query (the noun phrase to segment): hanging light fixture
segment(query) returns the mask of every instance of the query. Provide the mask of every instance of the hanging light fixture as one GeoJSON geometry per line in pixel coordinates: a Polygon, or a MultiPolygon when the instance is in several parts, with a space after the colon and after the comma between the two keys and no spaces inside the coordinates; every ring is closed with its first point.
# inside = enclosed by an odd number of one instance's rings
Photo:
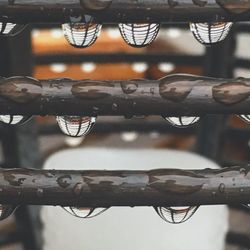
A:
{"type": "Polygon", "coordinates": [[[214,44],[222,41],[226,38],[232,26],[232,22],[216,22],[212,23],[190,23],[190,29],[197,41],[201,43],[201,44],[208,45],[214,44]]]}
{"type": "Polygon", "coordinates": [[[122,23],[118,25],[120,32],[125,42],[129,45],[133,47],[144,47],[150,44],[154,41],[158,34],[160,28],[160,24],[154,24],[156,23],[150,24],[124,24],[122,23]]]}
{"type": "Polygon", "coordinates": [[[83,136],[88,134],[94,125],[96,121],[96,118],[94,117],[90,117],[70,116],[57,116],[56,118],[59,125],[63,133],[72,137],[78,137],[83,136]]]}
{"type": "Polygon", "coordinates": [[[63,209],[67,211],[70,214],[76,217],[81,218],[87,219],[88,218],[92,218],[97,216],[101,214],[107,210],[109,208],[85,208],[67,207],[63,207],[63,209]]]}
{"type": "Polygon", "coordinates": [[[186,221],[192,217],[199,207],[197,206],[191,207],[191,206],[189,207],[156,207],[155,210],[160,217],[165,221],[174,224],[178,224],[182,223],[186,221]]]}
{"type": "Polygon", "coordinates": [[[0,22],[0,36],[12,36],[16,35],[22,31],[25,27],[25,25],[16,24],[8,22],[0,22]]]}
{"type": "Polygon", "coordinates": [[[63,32],[66,39],[72,46],[79,48],[83,48],[91,46],[95,42],[99,35],[100,34],[102,25],[100,24],[95,23],[95,21],[93,17],[88,15],[84,15],[83,17],[81,16],[77,18],[71,17],[70,18],[70,22],[62,25],[63,32]]]}
{"type": "Polygon", "coordinates": [[[13,125],[19,125],[23,124],[29,120],[30,120],[31,116],[27,116],[15,115],[0,115],[0,122],[2,122],[6,124],[13,125]]]}
{"type": "Polygon", "coordinates": [[[172,125],[176,127],[184,128],[195,124],[196,123],[200,120],[200,117],[183,116],[181,117],[162,117],[172,125]]]}

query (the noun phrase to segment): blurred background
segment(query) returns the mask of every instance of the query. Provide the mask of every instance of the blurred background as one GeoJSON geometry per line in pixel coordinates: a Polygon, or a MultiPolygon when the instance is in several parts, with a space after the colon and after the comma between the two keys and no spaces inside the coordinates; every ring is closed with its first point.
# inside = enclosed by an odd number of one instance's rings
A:
{"type": "MultiPolygon", "coordinates": [[[[28,75],[39,79],[59,78],[112,80],[117,79],[135,79],[139,78],[158,79],[170,74],[183,73],[225,78],[238,77],[250,77],[250,50],[248,45],[250,41],[250,23],[239,23],[234,25],[228,37],[224,42],[212,47],[205,47],[196,41],[189,29],[188,24],[179,24],[163,25],[156,40],[148,47],[138,49],[128,46],[123,40],[116,26],[104,25],[100,36],[95,44],[89,48],[79,49],[70,46],[64,37],[61,27],[54,25],[44,25],[30,26],[18,35],[14,37],[0,39],[0,76],[28,75]]],[[[247,164],[250,160],[250,126],[236,116],[209,115],[202,118],[198,124],[187,128],[177,128],[170,125],[161,117],[156,116],[144,117],[99,117],[91,133],[87,137],[74,138],[68,137],[61,132],[54,117],[35,117],[29,122],[21,126],[12,127],[2,124],[0,130],[2,167],[26,167],[41,168],[46,159],[54,153],[67,148],[102,147],[108,148],[135,149],[142,148],[173,149],[195,152],[218,163],[222,167],[247,164]]],[[[14,215],[0,223],[0,250],[15,249],[36,250],[41,249],[43,239],[41,233],[42,225],[39,214],[40,207],[19,207],[14,215]]],[[[250,249],[250,212],[242,206],[231,206],[229,217],[230,228],[226,240],[227,250],[236,250],[250,249]]]]}

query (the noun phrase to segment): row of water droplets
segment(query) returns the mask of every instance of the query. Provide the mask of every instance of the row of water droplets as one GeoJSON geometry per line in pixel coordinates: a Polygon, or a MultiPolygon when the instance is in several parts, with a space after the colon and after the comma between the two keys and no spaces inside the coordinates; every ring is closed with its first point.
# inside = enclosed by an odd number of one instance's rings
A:
{"type": "MultiPolygon", "coordinates": [[[[199,206],[192,207],[186,206],[188,207],[156,207],[154,208],[158,215],[165,221],[172,224],[179,224],[184,222],[191,218],[197,210],[199,206]]],[[[97,216],[109,209],[107,208],[87,208],[67,207],[63,207],[64,210],[75,217],[85,219],[92,218],[97,216]]],[[[0,205],[0,220],[3,220],[7,218],[15,211],[17,207],[9,205],[0,205]]]]}
{"type": "MultiPolygon", "coordinates": [[[[71,22],[62,25],[63,31],[66,38],[70,44],[76,47],[87,47],[93,44],[96,40],[100,33],[102,25],[95,23],[95,21],[92,17],[85,15],[83,19],[81,16],[78,20],[84,20],[84,22],[80,22],[75,18],[71,18],[71,22]]],[[[160,24],[154,23],[127,24],[121,23],[118,26],[118,27],[122,37],[127,44],[133,47],[144,47],[150,44],[154,41],[157,36],[160,29],[160,24]]],[[[227,36],[231,28],[232,23],[226,22],[216,22],[214,23],[190,23],[190,29],[196,39],[201,43],[205,45],[209,45],[217,43],[223,41],[227,36]]]]}
{"type": "MultiPolygon", "coordinates": [[[[57,116],[56,119],[59,126],[62,132],[67,135],[73,137],[77,137],[86,136],[91,130],[96,122],[97,117],[79,116],[57,116]]],[[[179,128],[185,128],[193,125],[197,123],[200,119],[199,117],[189,116],[182,116],[180,117],[163,117],[167,122],[172,125],[179,128]]],[[[23,124],[28,121],[32,117],[28,117],[19,115],[0,115],[0,122],[11,125],[19,125],[23,124]]],[[[240,115],[239,117],[250,125],[250,115],[240,115]]]]}
{"type": "MultiPolygon", "coordinates": [[[[81,16],[75,17],[70,17],[69,22],[62,25],[63,32],[65,37],[70,44],[75,47],[79,48],[83,48],[91,46],[97,39],[101,32],[102,24],[98,24],[92,16],[88,15],[81,16]]],[[[134,47],[142,47],[146,46],[150,44],[154,41],[157,36],[160,29],[160,24],[154,23],[141,23],[129,24],[120,23],[118,26],[122,37],[127,44],[134,47]]],[[[227,36],[232,26],[232,22],[216,22],[212,23],[190,23],[190,29],[196,39],[201,43],[205,45],[209,45],[217,43],[223,41],[227,36]]],[[[0,25],[0,34],[5,35],[17,33],[24,27],[22,26],[11,23],[5,22],[7,23],[2,22],[0,25]]]]}

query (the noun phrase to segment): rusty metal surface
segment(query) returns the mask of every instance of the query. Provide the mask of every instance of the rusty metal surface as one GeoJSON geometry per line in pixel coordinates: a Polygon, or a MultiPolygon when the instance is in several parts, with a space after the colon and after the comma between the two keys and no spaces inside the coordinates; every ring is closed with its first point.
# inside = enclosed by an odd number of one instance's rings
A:
{"type": "Polygon", "coordinates": [[[0,78],[0,114],[33,115],[87,115],[96,116],[101,115],[124,116],[129,117],[135,115],[152,115],[175,116],[185,115],[186,116],[194,115],[201,116],[207,114],[250,114],[250,79],[243,78],[233,79],[219,79],[189,75],[179,74],[168,76],[158,80],[137,79],[124,81],[102,81],[61,79],[39,80],[26,77],[22,77],[0,78]]]}
{"type": "Polygon", "coordinates": [[[196,170],[158,169],[147,171],[96,171],[46,170],[24,169],[12,169],[0,170],[0,203],[5,204],[29,204],[74,206],[95,207],[124,206],[173,206],[194,205],[246,203],[250,203],[250,166],[245,167],[234,167],[216,170],[212,169],[196,170]]]}
{"type": "Polygon", "coordinates": [[[9,20],[15,22],[23,23],[32,22],[64,22],[68,20],[70,15],[75,16],[83,14],[92,14],[100,22],[118,23],[119,22],[169,22],[173,21],[182,22],[193,21],[197,22],[206,21],[223,21],[227,20],[236,21],[243,21],[250,20],[250,11],[249,13],[250,4],[250,0],[146,0],[142,1],[126,0],[59,0],[53,1],[41,0],[37,1],[33,0],[0,0],[0,13],[1,19],[9,20]]]}

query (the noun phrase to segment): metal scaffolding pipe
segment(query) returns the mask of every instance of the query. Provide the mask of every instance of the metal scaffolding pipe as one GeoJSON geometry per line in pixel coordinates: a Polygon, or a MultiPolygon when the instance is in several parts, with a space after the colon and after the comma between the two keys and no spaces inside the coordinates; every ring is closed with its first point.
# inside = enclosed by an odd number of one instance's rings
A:
{"type": "Polygon", "coordinates": [[[250,166],[245,167],[234,167],[222,169],[189,170],[167,169],[157,169],[149,171],[99,171],[45,170],[23,169],[0,169],[0,203],[7,204],[59,205],[64,206],[91,207],[130,206],[172,206],[222,204],[246,203],[250,203],[250,166]]]}
{"type": "Polygon", "coordinates": [[[130,117],[134,115],[151,115],[174,116],[201,116],[207,114],[250,114],[250,79],[243,78],[235,79],[219,79],[189,75],[176,74],[157,80],[147,80],[143,79],[107,81],[79,80],[61,79],[41,80],[25,77],[20,77],[2,78],[0,81],[0,114],[21,115],[68,115],[91,116],[105,115],[130,117]]]}
{"type": "Polygon", "coordinates": [[[97,18],[97,22],[106,23],[157,22],[187,22],[191,21],[195,22],[216,21],[250,21],[250,14],[249,10],[250,6],[250,0],[156,0],[146,0],[142,1],[126,0],[58,0],[53,1],[41,0],[0,0],[0,18],[6,20],[19,23],[42,22],[57,22],[61,23],[69,20],[69,16],[78,16],[84,14],[90,14],[97,18]]]}

